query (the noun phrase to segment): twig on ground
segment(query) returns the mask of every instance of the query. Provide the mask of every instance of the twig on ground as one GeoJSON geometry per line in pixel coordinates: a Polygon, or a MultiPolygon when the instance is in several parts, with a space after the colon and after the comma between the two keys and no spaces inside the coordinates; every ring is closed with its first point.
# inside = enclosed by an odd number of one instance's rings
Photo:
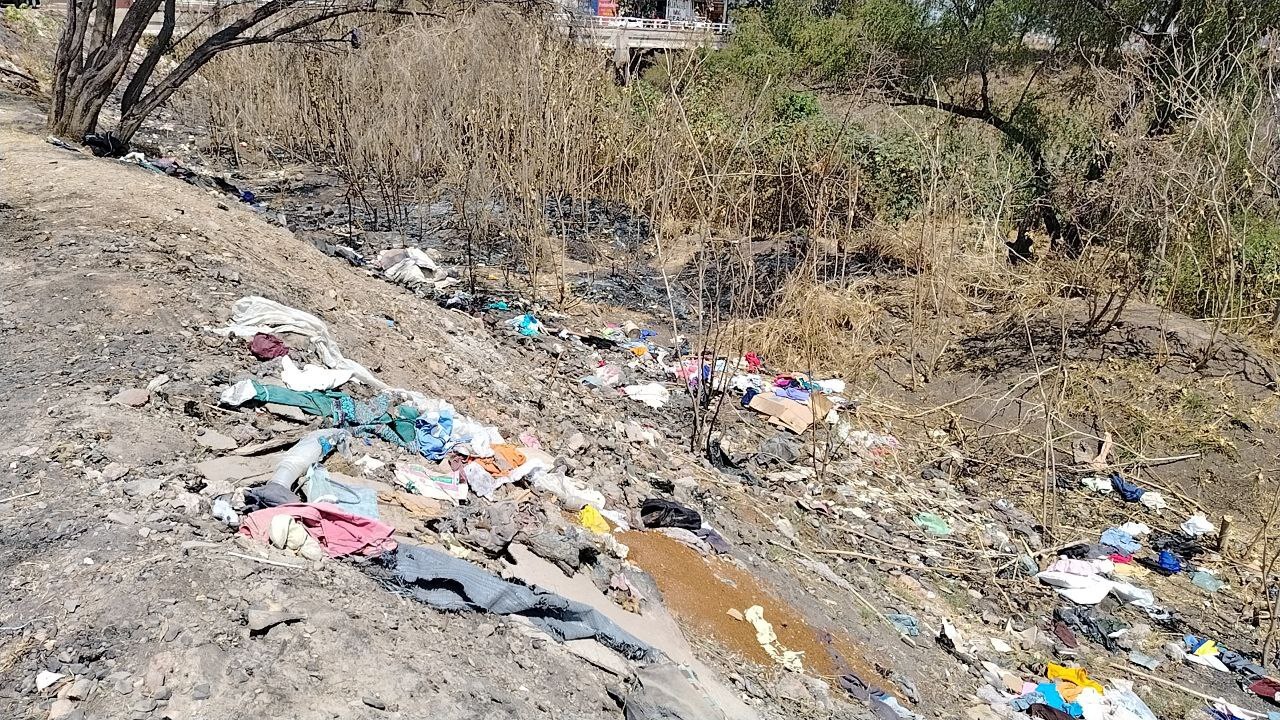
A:
{"type": "MultiPolygon", "coordinates": [[[[1177,683],[1157,676],[1142,672],[1120,664],[1112,662],[1109,666],[1118,671],[1131,674],[1152,682],[1176,689],[1211,703],[1218,699],[1222,696],[1212,696],[1177,683]]],[[[1251,711],[1247,711],[1249,716],[1245,720],[1265,717],[1265,715],[1251,711]]]]}
{"type": "Polygon", "coordinates": [[[11,496],[0,500],[0,504],[6,503],[15,500],[35,495],[40,493],[41,489],[36,489],[36,490],[11,496]]]}
{"type": "Polygon", "coordinates": [[[306,569],[306,565],[300,565],[264,558],[254,556],[235,552],[228,551],[226,555],[230,556],[254,561],[274,566],[296,569],[306,569]]]}

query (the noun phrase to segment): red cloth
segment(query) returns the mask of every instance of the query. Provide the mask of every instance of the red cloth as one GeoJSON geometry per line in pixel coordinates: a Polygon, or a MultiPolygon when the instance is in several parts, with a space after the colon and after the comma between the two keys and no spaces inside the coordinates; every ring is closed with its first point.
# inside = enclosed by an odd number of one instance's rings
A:
{"type": "Polygon", "coordinates": [[[1280,702],[1276,695],[1280,695],[1280,681],[1268,677],[1264,677],[1257,680],[1248,686],[1249,691],[1261,697],[1269,699],[1275,702],[1280,702]]]}
{"type": "Polygon", "coordinates": [[[754,374],[759,371],[763,364],[763,359],[757,354],[753,352],[749,352],[744,357],[747,363],[749,372],[754,374]]]}
{"type": "Polygon", "coordinates": [[[1113,553],[1109,555],[1109,559],[1116,563],[1125,564],[1129,564],[1133,562],[1133,556],[1120,553],[1113,553]]]}
{"type": "Polygon", "coordinates": [[[331,557],[339,557],[355,553],[367,556],[374,556],[395,549],[397,543],[389,538],[395,529],[391,526],[373,519],[347,513],[336,506],[328,503],[292,503],[256,511],[243,517],[239,533],[268,543],[271,519],[280,514],[289,515],[302,522],[308,533],[320,543],[326,553],[331,557]]]}
{"type": "Polygon", "coordinates": [[[250,349],[253,355],[262,361],[288,355],[289,349],[282,339],[274,335],[258,333],[250,340],[250,349]]]}

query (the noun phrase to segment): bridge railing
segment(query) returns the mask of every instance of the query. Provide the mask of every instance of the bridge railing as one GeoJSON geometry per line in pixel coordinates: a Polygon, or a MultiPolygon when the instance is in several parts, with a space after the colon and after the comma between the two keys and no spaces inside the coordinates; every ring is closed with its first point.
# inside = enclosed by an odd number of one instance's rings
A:
{"type": "Polygon", "coordinates": [[[622,17],[605,17],[576,13],[570,15],[569,24],[576,27],[582,27],[624,30],[628,29],[679,32],[688,32],[707,33],[717,35],[729,35],[732,31],[732,24],[700,21],[687,21],[622,17]]]}

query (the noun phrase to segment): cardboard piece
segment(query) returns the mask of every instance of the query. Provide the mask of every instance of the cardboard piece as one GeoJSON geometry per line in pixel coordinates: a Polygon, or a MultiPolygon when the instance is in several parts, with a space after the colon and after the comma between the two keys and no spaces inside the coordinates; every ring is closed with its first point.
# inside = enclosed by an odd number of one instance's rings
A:
{"type": "Polygon", "coordinates": [[[816,415],[818,419],[823,419],[832,407],[831,402],[818,393],[810,396],[810,405],[793,400],[765,393],[758,393],[750,400],[749,407],[770,417],[771,423],[800,435],[811,426],[816,415]]]}

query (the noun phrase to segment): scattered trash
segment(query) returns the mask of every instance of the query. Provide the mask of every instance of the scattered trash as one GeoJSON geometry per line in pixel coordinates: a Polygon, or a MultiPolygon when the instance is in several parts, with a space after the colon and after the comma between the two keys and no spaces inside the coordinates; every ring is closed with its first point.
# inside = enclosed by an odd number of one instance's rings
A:
{"type": "Polygon", "coordinates": [[[579,511],[579,521],[582,526],[593,532],[601,534],[607,534],[611,532],[611,528],[607,522],[597,509],[593,506],[588,504],[579,511]]]}
{"type": "Polygon", "coordinates": [[[657,660],[656,650],[625,631],[595,609],[555,594],[504,581],[471,563],[422,546],[401,544],[392,557],[394,574],[404,583],[415,598],[439,610],[454,612],[465,611],[484,611],[507,615],[518,615],[561,641],[592,638],[632,660],[657,660]]]}
{"type": "Polygon", "coordinates": [[[627,396],[637,400],[652,408],[660,408],[666,405],[670,398],[670,393],[668,389],[659,383],[650,383],[642,385],[633,385],[622,388],[627,396]]]}
{"type": "Polygon", "coordinates": [[[282,339],[272,334],[259,333],[254,335],[250,341],[249,346],[251,353],[257,358],[264,361],[289,355],[289,349],[282,339]]]}
{"type": "Polygon", "coordinates": [[[914,522],[928,533],[939,536],[946,536],[951,534],[952,530],[949,525],[944,519],[937,515],[932,513],[919,513],[913,519],[914,522]]]}
{"type": "Polygon", "coordinates": [[[702,516],[696,511],[674,502],[658,498],[651,498],[643,501],[641,507],[641,518],[644,525],[649,528],[677,527],[695,531],[702,527],[702,516]]]}
{"type": "Polygon", "coordinates": [[[528,337],[533,337],[543,333],[544,328],[541,322],[532,314],[523,314],[507,320],[506,324],[516,330],[520,335],[528,337]]]}
{"type": "Polygon", "coordinates": [[[769,656],[785,668],[794,672],[803,672],[803,652],[788,650],[781,646],[771,624],[764,619],[762,606],[754,605],[745,610],[744,617],[755,628],[757,641],[769,656]]]}
{"type": "Polygon", "coordinates": [[[916,637],[920,635],[919,621],[914,616],[906,614],[895,614],[886,614],[887,619],[896,627],[900,634],[912,637],[916,637]]]}
{"type": "Polygon", "coordinates": [[[294,546],[297,538],[294,528],[299,528],[316,541],[329,557],[339,557],[352,554],[375,556],[396,548],[396,542],[390,537],[394,529],[378,521],[347,513],[333,505],[319,503],[282,505],[250,513],[242,519],[240,533],[254,539],[269,541],[278,547],[294,546]],[[298,521],[292,524],[278,524],[272,521],[281,516],[298,521]]]}
{"type": "Polygon", "coordinates": [[[1196,513],[1189,518],[1180,525],[1182,532],[1188,536],[1193,537],[1198,537],[1215,532],[1216,528],[1202,513],[1196,513]]]}
{"type": "Polygon", "coordinates": [[[1191,582],[1198,587],[1210,593],[1216,593],[1227,587],[1227,583],[1223,581],[1207,570],[1201,569],[1191,575],[1191,582]]]}

